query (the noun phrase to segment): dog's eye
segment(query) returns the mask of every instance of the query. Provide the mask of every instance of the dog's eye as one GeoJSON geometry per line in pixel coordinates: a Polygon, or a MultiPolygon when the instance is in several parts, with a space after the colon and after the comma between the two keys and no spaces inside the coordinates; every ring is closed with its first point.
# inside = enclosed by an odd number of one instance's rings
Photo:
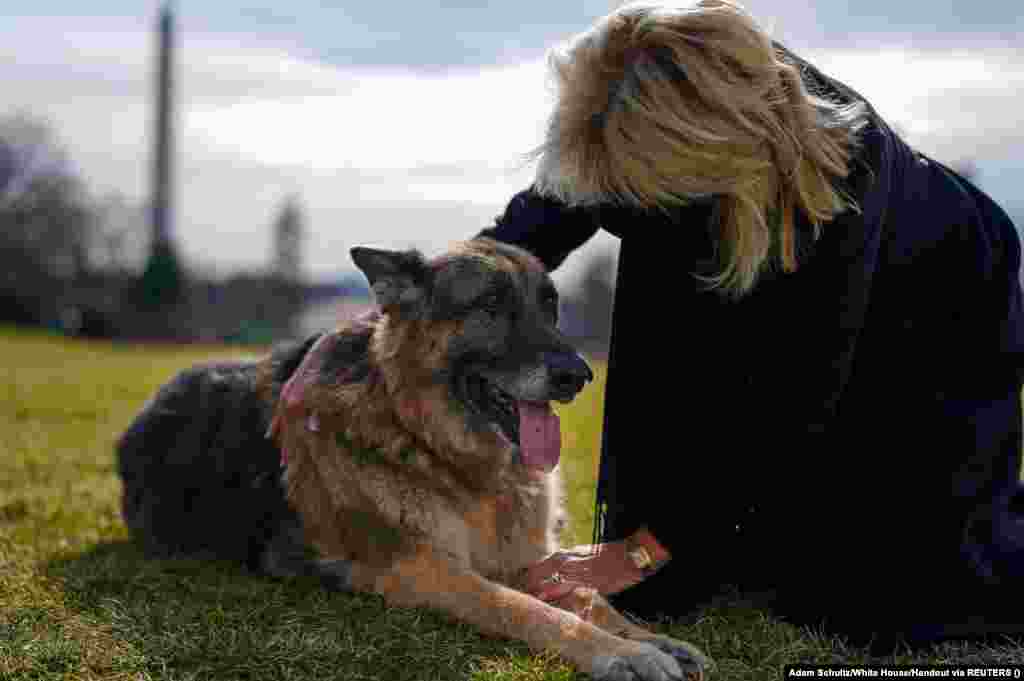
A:
{"type": "Polygon", "coordinates": [[[502,296],[496,292],[494,293],[490,293],[480,300],[480,307],[492,314],[496,314],[498,313],[503,301],[502,296]]]}
{"type": "Polygon", "coordinates": [[[542,293],[540,303],[543,309],[553,318],[557,319],[558,311],[558,296],[556,292],[552,291],[547,291],[542,293]]]}

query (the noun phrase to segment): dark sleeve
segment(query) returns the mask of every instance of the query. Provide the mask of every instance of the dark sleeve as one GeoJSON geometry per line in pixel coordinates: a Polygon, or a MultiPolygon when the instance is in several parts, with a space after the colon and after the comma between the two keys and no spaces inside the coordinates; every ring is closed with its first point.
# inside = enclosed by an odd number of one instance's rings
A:
{"type": "Polygon", "coordinates": [[[598,231],[598,222],[586,209],[569,207],[555,199],[541,196],[531,187],[516,194],[509,202],[503,214],[497,218],[495,226],[481,231],[476,237],[487,237],[523,248],[541,260],[550,272],[557,269],[570,253],[588,241],[598,231]]]}

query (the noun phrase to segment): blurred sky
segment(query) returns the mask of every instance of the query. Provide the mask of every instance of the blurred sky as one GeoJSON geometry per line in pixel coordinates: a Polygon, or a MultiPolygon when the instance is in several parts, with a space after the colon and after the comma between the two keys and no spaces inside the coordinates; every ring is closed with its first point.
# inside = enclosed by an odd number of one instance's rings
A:
{"type": "MultiPolygon", "coordinates": [[[[302,195],[311,233],[305,254],[309,277],[325,280],[350,269],[350,246],[419,247],[430,254],[489,225],[511,195],[530,183],[531,170],[520,158],[539,141],[551,99],[543,58],[546,49],[580,31],[619,3],[602,0],[518,0],[512,3],[350,0],[330,9],[309,0],[284,3],[178,0],[179,153],[176,236],[189,260],[223,271],[266,264],[270,253],[270,224],[281,199],[293,191],[302,195]]],[[[748,0],[746,6],[782,41],[829,74],[859,90],[915,147],[948,164],[970,159],[978,168],[977,182],[1021,222],[1024,214],[1024,6],[1019,0],[958,1],[948,0],[748,0]]],[[[0,8],[0,113],[26,111],[49,119],[95,193],[117,190],[140,202],[148,196],[157,1],[151,0],[35,0],[0,8]]],[[[574,257],[557,279],[567,279],[586,255],[615,245],[602,235],[574,257]]]]}

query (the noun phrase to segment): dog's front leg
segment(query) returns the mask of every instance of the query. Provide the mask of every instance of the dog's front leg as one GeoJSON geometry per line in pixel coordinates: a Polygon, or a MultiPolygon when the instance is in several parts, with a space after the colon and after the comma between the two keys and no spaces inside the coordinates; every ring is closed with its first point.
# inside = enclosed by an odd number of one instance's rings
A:
{"type": "Polygon", "coordinates": [[[556,651],[592,677],[602,681],[692,681],[693,677],[671,655],[646,642],[625,639],[608,632],[574,614],[548,604],[534,597],[491,581],[428,546],[421,546],[413,555],[400,559],[387,568],[377,568],[358,563],[349,564],[349,581],[354,590],[379,592],[390,603],[403,606],[425,606],[438,609],[475,626],[485,633],[520,640],[536,650],[549,649],[556,651]]]}
{"type": "Polygon", "coordinates": [[[620,637],[640,641],[644,641],[673,656],[684,670],[688,678],[695,681],[703,677],[703,672],[710,664],[709,659],[699,650],[690,644],[671,637],[655,633],[632,622],[613,607],[596,589],[588,587],[576,587],[573,591],[556,602],[557,606],[577,615],[582,619],[620,637]]]}

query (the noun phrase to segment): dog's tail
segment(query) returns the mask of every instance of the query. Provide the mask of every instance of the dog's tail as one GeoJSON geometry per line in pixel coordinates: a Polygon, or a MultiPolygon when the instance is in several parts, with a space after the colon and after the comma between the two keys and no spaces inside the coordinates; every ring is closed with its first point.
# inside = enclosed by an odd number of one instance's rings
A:
{"type": "MultiPolygon", "coordinates": [[[[280,457],[277,445],[263,437],[269,422],[271,405],[257,392],[258,363],[240,361],[201,365],[182,372],[157,391],[119,440],[116,449],[118,467],[123,483],[122,513],[127,526],[149,552],[161,555],[200,553],[219,558],[245,561],[251,568],[261,568],[268,542],[280,543],[282,535],[294,536],[297,520],[285,501],[281,480],[280,457]]],[[[295,369],[318,336],[278,349],[270,357],[275,391],[295,369]]]]}

